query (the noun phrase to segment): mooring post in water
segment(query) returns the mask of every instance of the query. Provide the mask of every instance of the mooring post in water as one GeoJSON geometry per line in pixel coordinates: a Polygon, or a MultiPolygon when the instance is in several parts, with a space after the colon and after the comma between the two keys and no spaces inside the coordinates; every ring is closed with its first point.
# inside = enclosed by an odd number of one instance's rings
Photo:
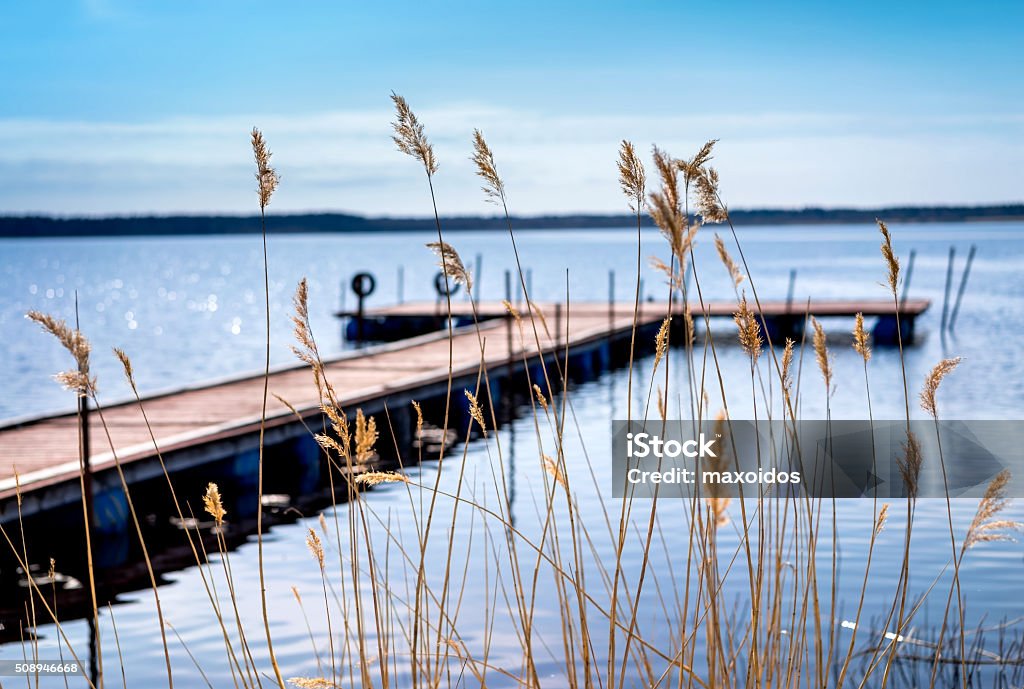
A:
{"type": "Polygon", "coordinates": [[[397,269],[397,299],[399,305],[404,303],[404,265],[399,265],[397,269]]]}
{"type": "MultiPolygon", "coordinates": [[[[477,253],[475,256],[475,263],[474,272],[472,276],[474,286],[478,291],[475,293],[479,295],[479,285],[481,284],[482,268],[482,259],[483,261],[482,253],[477,253]]],[[[467,300],[472,299],[470,290],[466,290],[466,296],[467,300]]]]}
{"type": "Polygon", "coordinates": [[[948,326],[950,333],[954,330],[956,321],[959,313],[962,298],[965,291],[972,263],[978,247],[972,243],[967,257],[964,271],[962,275],[952,313],[951,313],[948,326]]]}
{"type": "Polygon", "coordinates": [[[791,311],[793,301],[795,293],[795,284],[797,272],[796,269],[790,269],[786,301],[786,311],[787,313],[791,311]]]}
{"type": "MultiPolygon", "coordinates": [[[[510,362],[513,354],[513,346],[512,325],[513,317],[509,312],[506,316],[506,328],[507,350],[510,362]]],[[[512,301],[511,270],[504,270],[505,296],[505,300],[508,306],[512,307],[512,301]]]]}
{"type": "Polygon", "coordinates": [[[916,256],[916,250],[911,249],[909,255],[907,266],[903,283],[902,293],[900,299],[900,307],[902,307],[907,298],[910,284],[913,273],[913,269],[916,256]]]}
{"type": "Polygon", "coordinates": [[[609,331],[608,335],[610,339],[613,335],[614,329],[615,293],[615,270],[610,268],[608,278],[608,327],[609,331]]]}
{"type": "MultiPolygon", "coordinates": [[[[91,454],[88,397],[80,394],[77,407],[79,426],[79,447],[82,476],[83,498],[85,510],[85,518],[88,522],[88,528],[95,526],[91,463],[90,458],[91,454]]],[[[78,303],[78,294],[76,289],[75,294],[75,325],[76,331],[80,332],[79,308],[78,303]]],[[[79,373],[88,374],[79,367],[79,373]]]]}
{"type": "Polygon", "coordinates": [[[373,275],[367,272],[360,272],[353,277],[351,283],[351,287],[353,291],[357,296],[357,309],[356,313],[357,325],[357,341],[359,345],[363,345],[365,334],[364,328],[365,316],[364,305],[365,299],[375,291],[376,281],[373,275]]]}
{"type": "Polygon", "coordinates": [[[558,346],[561,340],[561,329],[562,307],[560,302],[556,302],[555,307],[554,345],[554,349],[557,359],[558,346]]]}
{"type": "MultiPolygon", "coordinates": [[[[530,296],[533,295],[532,279],[532,269],[527,267],[525,274],[525,282],[526,284],[524,298],[528,303],[531,299],[535,300],[536,296],[530,296]]],[[[531,305],[527,304],[528,308],[531,305]]]]}
{"type": "Polygon", "coordinates": [[[952,281],[955,256],[955,247],[950,245],[945,287],[940,332],[946,332],[948,323],[948,314],[951,286],[952,281]]]}

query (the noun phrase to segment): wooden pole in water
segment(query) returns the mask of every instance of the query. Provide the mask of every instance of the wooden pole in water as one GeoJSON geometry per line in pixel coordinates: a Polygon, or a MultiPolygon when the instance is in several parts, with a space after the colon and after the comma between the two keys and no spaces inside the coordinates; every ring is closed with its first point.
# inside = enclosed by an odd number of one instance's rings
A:
{"type": "Polygon", "coordinates": [[[615,287],[615,270],[610,268],[608,278],[608,318],[609,338],[613,334],[614,326],[615,287]]]}
{"type": "Polygon", "coordinates": [[[554,341],[556,356],[558,351],[558,345],[561,340],[561,329],[562,307],[561,302],[556,302],[555,307],[555,316],[554,341]]]}
{"type": "MultiPolygon", "coordinates": [[[[506,329],[507,351],[510,362],[513,355],[512,314],[506,314],[506,329]]],[[[510,307],[512,304],[511,270],[504,270],[505,296],[505,300],[510,307]]]]}
{"type": "Polygon", "coordinates": [[[972,263],[977,250],[976,245],[972,244],[969,250],[964,271],[960,282],[956,299],[950,318],[948,326],[951,333],[954,330],[956,321],[960,310],[961,302],[967,283],[972,263]]]}
{"type": "MultiPolygon", "coordinates": [[[[482,266],[482,254],[478,252],[475,256],[475,268],[472,277],[475,289],[479,290],[479,285],[481,284],[482,266]]],[[[467,288],[466,295],[468,301],[471,297],[470,292],[467,288]]],[[[479,295],[479,291],[475,293],[479,295]]]]}
{"type": "MultiPolygon", "coordinates": [[[[83,481],[83,498],[85,502],[86,516],[90,529],[95,525],[91,462],[91,452],[88,397],[81,394],[78,398],[78,413],[80,441],[80,457],[82,465],[83,481]]],[[[79,309],[78,302],[78,294],[76,289],[75,296],[75,324],[76,330],[80,331],[79,309]]],[[[79,373],[86,373],[80,369],[79,373]]]]}
{"type": "Polygon", "coordinates": [[[796,269],[791,269],[789,275],[789,279],[786,302],[786,313],[790,312],[791,310],[795,292],[795,284],[797,272],[796,269]]]}
{"type": "Polygon", "coordinates": [[[901,307],[906,301],[913,272],[913,269],[916,256],[916,250],[911,249],[908,260],[907,268],[903,282],[903,287],[899,303],[901,307]]]}
{"type": "Polygon", "coordinates": [[[398,304],[404,304],[404,265],[399,265],[397,269],[397,288],[398,304]]]}
{"type": "Polygon", "coordinates": [[[955,255],[955,247],[951,246],[949,250],[949,254],[946,278],[940,332],[946,332],[948,323],[949,303],[955,255]]]}

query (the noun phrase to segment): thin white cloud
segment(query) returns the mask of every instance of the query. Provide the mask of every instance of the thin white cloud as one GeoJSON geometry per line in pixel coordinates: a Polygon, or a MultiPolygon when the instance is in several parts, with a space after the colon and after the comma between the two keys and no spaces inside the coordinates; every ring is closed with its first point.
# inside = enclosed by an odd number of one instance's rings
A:
{"type": "MultiPolygon", "coordinates": [[[[1020,198],[1013,174],[1024,162],[1024,115],[940,115],[922,119],[791,112],[710,115],[562,116],[539,112],[462,105],[419,112],[442,160],[437,192],[444,213],[487,213],[469,162],[469,132],[482,127],[495,152],[517,213],[622,211],[613,165],[619,140],[629,137],[645,150],[653,141],[678,155],[686,155],[708,138],[721,138],[716,160],[733,206],[875,205],[897,203],[986,203],[1020,198]]],[[[381,109],[291,116],[181,117],[140,123],[12,120],[0,121],[0,212],[96,213],[247,212],[253,207],[248,130],[256,123],[266,133],[284,180],[273,206],[278,211],[335,209],[375,215],[426,214],[421,171],[395,150],[390,138],[391,111],[381,109]]]]}

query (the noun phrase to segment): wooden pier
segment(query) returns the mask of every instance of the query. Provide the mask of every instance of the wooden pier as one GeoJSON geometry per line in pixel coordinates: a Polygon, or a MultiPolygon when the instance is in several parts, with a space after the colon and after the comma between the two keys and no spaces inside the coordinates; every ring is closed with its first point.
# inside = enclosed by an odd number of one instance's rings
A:
{"type": "MultiPolygon", "coordinates": [[[[499,301],[478,304],[479,334],[468,302],[458,299],[451,304],[456,326],[451,343],[455,397],[463,401],[462,388],[473,388],[483,360],[491,375],[496,398],[504,378],[524,369],[524,357],[535,367],[540,355],[550,359],[570,351],[570,369],[589,368],[595,373],[625,359],[633,323],[633,304],[574,304],[568,311],[556,303],[539,304],[547,329],[536,319],[541,353],[537,350],[527,308],[522,308],[522,331],[499,301]]],[[[445,396],[449,372],[449,342],[446,307],[431,303],[407,304],[365,311],[366,322],[393,328],[408,324],[401,341],[367,346],[329,359],[325,370],[347,411],[360,407],[372,415],[388,412],[390,421],[411,439],[410,401],[445,396]]],[[[144,398],[144,406],[168,471],[173,473],[217,462],[232,462],[238,476],[254,478],[264,381],[262,372],[191,386],[144,398]]],[[[22,497],[21,513],[26,517],[80,502],[77,415],[73,413],[0,423],[0,523],[18,519],[15,483],[16,471],[22,497]]],[[[155,446],[136,402],[107,405],[102,411],[110,442],[96,411],[91,412],[90,438],[94,493],[116,496],[121,485],[114,471],[114,450],[130,484],[162,477],[155,446]]],[[[303,418],[319,427],[320,404],[310,371],[301,364],[275,368],[270,375],[265,445],[287,447],[273,461],[292,462],[297,454],[318,465],[321,452],[303,424],[278,397],[288,401],[303,418]]],[[[899,308],[887,301],[815,301],[810,304],[763,303],[763,321],[770,330],[796,332],[808,312],[818,317],[863,315],[876,318],[884,331],[898,316],[904,339],[909,339],[914,320],[930,306],[927,300],[907,300],[899,308]]],[[[667,304],[647,302],[640,306],[641,352],[653,349],[653,334],[666,314],[667,304]]],[[[737,308],[733,301],[706,304],[708,318],[730,317],[737,308]]],[[[115,498],[111,528],[117,528],[119,504],[115,498]]],[[[701,322],[699,306],[691,306],[696,321],[701,322]]]]}

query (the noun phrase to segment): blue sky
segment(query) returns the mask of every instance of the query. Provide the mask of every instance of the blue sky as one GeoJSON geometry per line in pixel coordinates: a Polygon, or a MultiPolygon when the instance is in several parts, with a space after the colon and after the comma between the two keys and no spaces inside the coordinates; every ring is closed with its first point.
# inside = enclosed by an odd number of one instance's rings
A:
{"type": "Polygon", "coordinates": [[[265,130],[284,180],[272,207],[277,211],[340,210],[379,215],[426,214],[429,200],[414,164],[394,150],[389,140],[390,90],[404,94],[424,121],[440,155],[439,198],[443,213],[488,213],[468,161],[471,128],[482,127],[496,153],[516,213],[618,211],[626,207],[617,190],[614,162],[618,140],[630,137],[645,151],[655,142],[682,157],[710,138],[721,138],[717,160],[727,198],[734,207],[863,206],[909,203],[991,203],[1024,199],[1018,179],[1024,160],[1024,7],[1019,3],[643,3],[429,3],[129,2],[120,0],[41,3],[3,2],[0,25],[0,212],[94,213],[251,212],[254,203],[246,135],[253,124],[265,130]]]}

